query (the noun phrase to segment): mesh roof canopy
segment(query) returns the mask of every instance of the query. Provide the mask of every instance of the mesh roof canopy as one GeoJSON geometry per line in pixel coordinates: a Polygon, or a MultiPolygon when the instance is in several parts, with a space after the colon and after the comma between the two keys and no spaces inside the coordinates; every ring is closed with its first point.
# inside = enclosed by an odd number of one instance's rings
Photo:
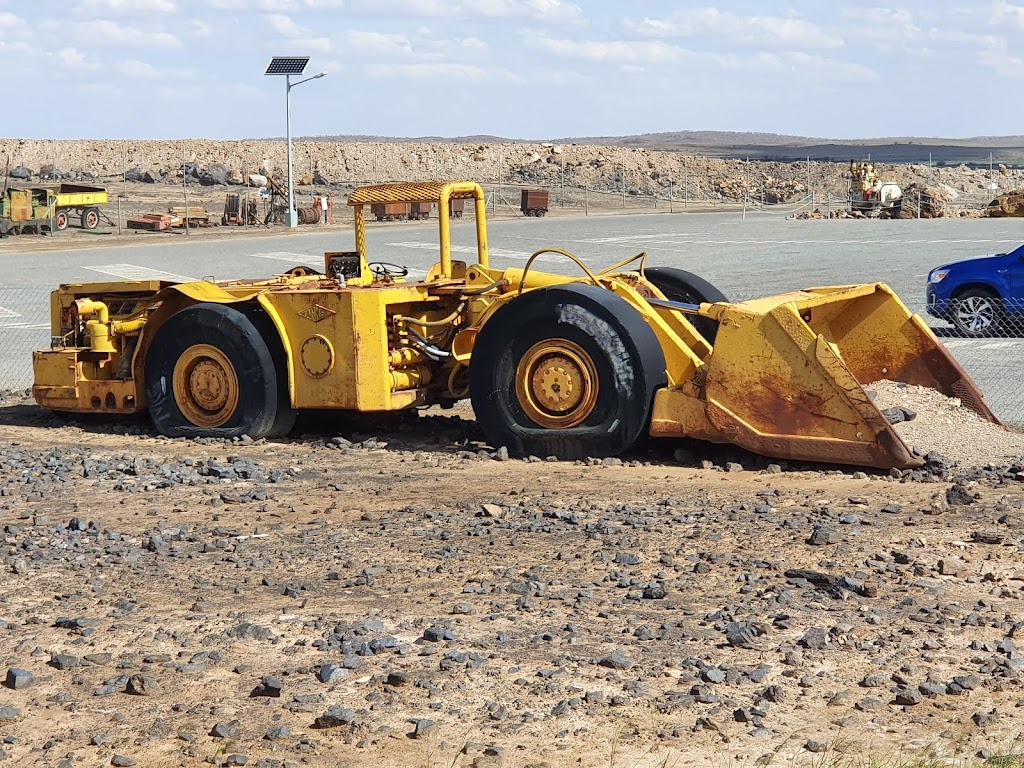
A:
{"type": "Polygon", "coordinates": [[[309,61],[310,57],[274,57],[268,65],[265,75],[297,75],[302,74],[309,61]]]}

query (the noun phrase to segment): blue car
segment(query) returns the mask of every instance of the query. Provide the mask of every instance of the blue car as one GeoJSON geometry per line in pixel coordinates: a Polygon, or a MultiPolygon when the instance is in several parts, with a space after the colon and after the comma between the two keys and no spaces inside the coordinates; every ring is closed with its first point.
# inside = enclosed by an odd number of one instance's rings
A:
{"type": "Polygon", "coordinates": [[[927,310],[930,315],[950,322],[962,336],[983,337],[1003,335],[1024,328],[1024,244],[1007,253],[971,258],[943,265],[932,270],[928,275],[927,288],[927,310]]]}

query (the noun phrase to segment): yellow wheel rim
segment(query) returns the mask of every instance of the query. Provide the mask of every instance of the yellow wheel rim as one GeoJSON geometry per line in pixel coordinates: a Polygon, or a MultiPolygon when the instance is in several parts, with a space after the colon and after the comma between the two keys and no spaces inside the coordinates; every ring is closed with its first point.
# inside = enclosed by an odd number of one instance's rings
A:
{"type": "Polygon", "coordinates": [[[229,421],[236,411],[239,400],[239,382],[237,374],[231,362],[221,350],[207,344],[197,344],[185,350],[177,361],[173,373],[173,390],[176,401],[183,415],[194,425],[202,427],[220,427],[229,421]]]}
{"type": "Polygon", "coordinates": [[[588,353],[577,344],[565,339],[547,339],[532,346],[520,360],[516,374],[516,389],[518,400],[526,415],[538,425],[552,429],[568,429],[583,423],[595,409],[599,388],[596,366],[588,353]]]}

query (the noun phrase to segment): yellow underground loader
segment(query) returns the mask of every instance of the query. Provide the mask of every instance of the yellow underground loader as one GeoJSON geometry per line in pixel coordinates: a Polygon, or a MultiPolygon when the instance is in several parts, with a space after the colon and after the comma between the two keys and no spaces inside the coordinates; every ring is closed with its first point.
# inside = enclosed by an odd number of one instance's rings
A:
{"type": "Polygon", "coordinates": [[[489,263],[484,192],[476,182],[442,181],[360,187],[352,193],[356,250],[326,253],[323,273],[301,266],[267,280],[177,282],[162,280],[65,284],[51,294],[52,348],[34,353],[34,397],[41,406],[58,411],[128,414],[148,410],[158,431],[171,437],[283,436],[293,427],[296,411],[333,410],[383,412],[450,404],[468,397],[488,442],[516,454],[567,459],[611,456],[627,451],[646,434],[733,444],[775,458],[890,468],[922,465],[865,393],[864,386],[883,378],[931,387],[997,422],[974,383],[915,314],[884,283],[816,288],[731,304],[710,283],[679,269],[646,266],[644,253],[597,272],[566,250],[551,247],[537,252],[521,267],[498,269],[489,263]],[[376,203],[434,203],[445,212],[453,199],[474,201],[478,263],[452,261],[449,217],[439,216],[439,259],[423,280],[407,280],[404,268],[368,260],[364,209],[376,203]],[[532,268],[544,252],[563,256],[575,275],[550,274],[532,268]]]}

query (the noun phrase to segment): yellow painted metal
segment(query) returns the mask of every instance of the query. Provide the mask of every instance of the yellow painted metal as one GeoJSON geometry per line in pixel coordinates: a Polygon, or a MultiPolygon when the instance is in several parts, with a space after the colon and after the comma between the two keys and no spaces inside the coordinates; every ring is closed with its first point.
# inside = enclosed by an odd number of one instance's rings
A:
{"type": "Polygon", "coordinates": [[[526,415],[537,424],[552,429],[568,429],[583,423],[595,408],[600,388],[599,378],[593,359],[581,346],[567,339],[553,338],[538,342],[525,352],[517,367],[515,384],[518,400],[526,415]]]}
{"type": "Polygon", "coordinates": [[[289,358],[289,377],[293,408],[331,408],[367,411],[386,411],[425,403],[425,394],[417,389],[409,390],[416,375],[424,385],[427,379],[415,366],[424,357],[418,349],[401,347],[396,336],[395,316],[419,317],[428,321],[445,318],[457,304],[432,295],[428,286],[421,282],[367,287],[308,289],[269,291],[260,294],[259,300],[277,326],[289,358]],[[333,363],[329,371],[323,373],[323,356],[304,361],[298,352],[308,340],[316,336],[329,340],[333,350],[333,363]],[[313,306],[321,306],[329,312],[312,314],[306,311],[313,306]]]}
{"type": "Polygon", "coordinates": [[[112,379],[113,355],[93,353],[86,349],[59,348],[50,350],[37,351],[33,353],[33,366],[35,382],[33,386],[33,397],[40,406],[61,411],[130,414],[143,410],[145,403],[138,398],[136,392],[136,382],[132,379],[112,379]]]}
{"type": "Polygon", "coordinates": [[[176,402],[186,419],[197,426],[213,428],[222,426],[230,420],[238,408],[240,387],[237,373],[229,358],[219,348],[206,344],[196,344],[186,349],[177,360],[172,375],[172,388],[176,402]]]}
{"type": "Polygon", "coordinates": [[[30,190],[12,190],[9,190],[11,210],[10,217],[13,222],[27,221],[33,218],[32,195],[30,190]]]}
{"type": "Polygon", "coordinates": [[[720,321],[713,353],[707,360],[701,392],[693,393],[676,386],[656,393],[651,429],[653,436],[686,435],[716,442],[732,442],[756,452],[781,458],[883,467],[914,467],[923,463],[900,438],[863,389],[880,378],[923,385],[960,399],[984,418],[997,422],[974,384],[921,320],[907,309],[886,284],[871,284],[812,289],[735,304],[704,305],[701,312],[720,321]]]}
{"type": "MultiPolygon", "coordinates": [[[[439,211],[447,211],[449,201],[455,199],[473,199],[477,239],[478,263],[485,267],[489,266],[489,255],[486,222],[486,201],[482,188],[476,182],[456,181],[434,181],[428,182],[386,184],[360,187],[353,191],[347,203],[354,208],[356,239],[356,247],[364,263],[369,260],[366,255],[364,206],[377,203],[426,202],[437,203],[439,211]]],[[[447,215],[439,215],[439,267],[438,278],[452,279],[452,271],[450,221],[447,215]]]]}

